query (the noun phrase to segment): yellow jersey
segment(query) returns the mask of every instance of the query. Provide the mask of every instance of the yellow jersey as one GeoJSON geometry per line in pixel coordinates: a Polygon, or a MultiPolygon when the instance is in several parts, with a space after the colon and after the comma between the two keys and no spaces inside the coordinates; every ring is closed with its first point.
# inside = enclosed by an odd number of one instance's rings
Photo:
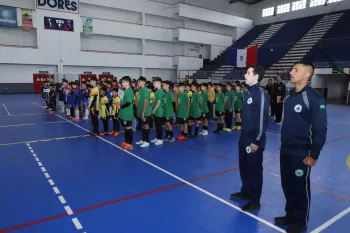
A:
{"type": "Polygon", "coordinates": [[[99,89],[98,87],[94,87],[90,92],[89,97],[89,105],[91,109],[91,111],[98,111],[99,109],[99,89]]]}
{"type": "Polygon", "coordinates": [[[100,114],[101,118],[105,118],[109,115],[108,112],[107,105],[109,102],[108,98],[106,97],[108,96],[103,96],[100,101],[101,108],[99,109],[101,110],[100,114]]]}
{"type": "Polygon", "coordinates": [[[114,97],[113,96],[112,105],[112,116],[116,116],[117,112],[118,112],[117,105],[120,104],[120,97],[118,96],[114,97]]]}

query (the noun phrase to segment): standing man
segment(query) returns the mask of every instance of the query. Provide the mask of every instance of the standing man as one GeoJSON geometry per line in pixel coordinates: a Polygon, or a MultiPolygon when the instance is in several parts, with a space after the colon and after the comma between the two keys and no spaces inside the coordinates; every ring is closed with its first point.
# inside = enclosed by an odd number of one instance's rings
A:
{"type": "Polygon", "coordinates": [[[270,99],[270,117],[274,117],[275,116],[274,109],[274,96],[273,98],[274,92],[274,84],[273,79],[269,79],[268,82],[268,83],[265,88],[266,88],[267,91],[269,95],[270,99]]]}
{"type": "Polygon", "coordinates": [[[291,82],[295,87],[284,101],[284,119],[282,127],[281,136],[280,166],[282,186],[286,201],[285,211],[287,216],[275,218],[275,222],[280,225],[290,225],[286,233],[300,233],[306,230],[309,218],[310,202],[310,175],[311,167],[315,165],[326,140],[327,128],[327,122],[326,101],[318,92],[308,85],[308,83],[313,75],[314,71],[314,67],[312,63],[304,62],[297,62],[290,73],[291,77],[291,82]]]}
{"type": "Polygon", "coordinates": [[[276,124],[280,124],[282,120],[283,104],[284,97],[286,96],[286,86],[282,81],[281,76],[278,75],[276,78],[276,82],[274,88],[274,94],[275,100],[274,98],[275,106],[274,112],[275,114],[275,119],[274,123],[276,124]]]}
{"type": "Polygon", "coordinates": [[[241,133],[238,145],[239,149],[239,162],[240,174],[242,182],[242,186],[240,192],[236,193],[230,195],[232,199],[248,200],[248,203],[242,207],[242,210],[249,212],[260,209],[260,202],[263,180],[263,153],[266,143],[266,137],[265,133],[269,122],[269,99],[267,94],[261,86],[260,88],[260,81],[263,79],[265,71],[262,67],[253,65],[248,67],[247,73],[245,75],[246,84],[248,87],[248,91],[244,95],[242,107],[242,122],[241,133]]]}

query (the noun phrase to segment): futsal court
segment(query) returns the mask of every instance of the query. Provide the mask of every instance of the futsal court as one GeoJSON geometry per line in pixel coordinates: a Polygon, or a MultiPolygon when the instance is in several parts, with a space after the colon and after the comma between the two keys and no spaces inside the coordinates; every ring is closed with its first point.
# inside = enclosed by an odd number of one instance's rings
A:
{"type": "MultiPolygon", "coordinates": [[[[84,120],[72,122],[59,115],[49,115],[43,107],[45,101],[38,95],[0,95],[0,184],[2,188],[0,195],[0,233],[10,232],[27,233],[116,233],[257,233],[285,232],[283,228],[272,223],[275,216],[284,216],[285,201],[280,181],[279,160],[280,125],[272,125],[272,118],[267,133],[267,144],[264,156],[264,184],[260,210],[252,213],[243,213],[239,207],[246,202],[229,200],[229,194],[239,191],[241,183],[239,173],[237,144],[240,133],[235,131],[218,135],[213,133],[192,139],[145,148],[134,147],[131,151],[124,151],[118,147],[123,141],[123,135],[117,136],[95,137],[87,136],[91,126],[91,121],[84,120]]],[[[310,220],[308,232],[343,233],[350,231],[350,187],[349,183],[350,171],[346,163],[350,150],[350,108],[344,106],[328,105],[328,129],[327,142],[316,165],[311,172],[312,190],[310,220]]],[[[137,132],[134,138],[134,143],[141,138],[141,132],[137,132]]],[[[211,133],[216,127],[215,121],[208,127],[211,133]]],[[[155,135],[155,130],[151,130],[151,140],[155,135]]],[[[173,135],[180,134],[177,126],[173,135]]]]}

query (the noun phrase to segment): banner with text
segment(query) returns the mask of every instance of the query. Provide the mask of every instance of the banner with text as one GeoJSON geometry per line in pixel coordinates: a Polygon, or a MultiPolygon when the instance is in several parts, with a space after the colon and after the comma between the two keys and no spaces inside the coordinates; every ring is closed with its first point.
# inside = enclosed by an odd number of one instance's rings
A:
{"type": "Polygon", "coordinates": [[[7,27],[18,27],[17,14],[17,9],[13,7],[1,6],[0,7],[0,26],[7,27]]]}
{"type": "Polygon", "coordinates": [[[50,10],[54,11],[58,11],[62,12],[79,14],[79,0],[36,0],[36,5],[37,9],[50,10]]]}
{"type": "Polygon", "coordinates": [[[83,22],[83,34],[85,35],[89,35],[90,37],[93,33],[93,19],[89,17],[84,17],[82,18],[83,22]]]}
{"type": "Polygon", "coordinates": [[[33,28],[33,15],[32,10],[26,9],[21,9],[22,23],[22,28],[26,30],[29,30],[33,28]]]}

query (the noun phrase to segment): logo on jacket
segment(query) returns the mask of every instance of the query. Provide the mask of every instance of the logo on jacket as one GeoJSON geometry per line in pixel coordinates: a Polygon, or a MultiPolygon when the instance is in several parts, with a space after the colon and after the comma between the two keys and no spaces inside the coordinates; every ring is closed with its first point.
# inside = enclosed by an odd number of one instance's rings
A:
{"type": "Polygon", "coordinates": [[[248,104],[251,104],[252,102],[252,97],[250,97],[247,101],[248,104]]]}
{"type": "Polygon", "coordinates": [[[295,112],[300,113],[302,110],[302,106],[300,104],[296,104],[298,105],[295,105],[294,110],[295,112]]]}
{"type": "Polygon", "coordinates": [[[249,153],[251,153],[251,149],[250,146],[247,146],[246,148],[246,152],[249,153]]]}
{"type": "Polygon", "coordinates": [[[304,174],[303,170],[299,169],[295,171],[295,175],[298,177],[304,176],[302,175],[304,174]]]}

